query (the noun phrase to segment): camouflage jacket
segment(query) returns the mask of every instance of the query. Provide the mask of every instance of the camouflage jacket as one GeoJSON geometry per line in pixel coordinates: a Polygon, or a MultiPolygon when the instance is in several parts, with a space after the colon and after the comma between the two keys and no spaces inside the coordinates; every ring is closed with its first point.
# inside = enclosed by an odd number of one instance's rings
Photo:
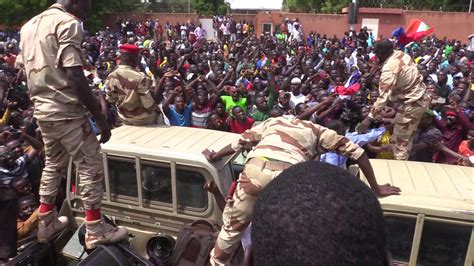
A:
{"type": "Polygon", "coordinates": [[[137,125],[142,124],[150,124],[156,122],[156,117],[158,108],[149,89],[152,85],[152,81],[131,67],[124,65],[119,65],[108,77],[105,83],[106,100],[110,103],[116,105],[120,119],[125,124],[137,125]]]}
{"type": "Polygon", "coordinates": [[[404,103],[410,103],[419,100],[425,94],[426,88],[423,82],[423,77],[419,72],[415,63],[410,56],[401,51],[394,51],[392,55],[387,59],[382,68],[379,84],[379,88],[380,96],[374,104],[368,117],[374,118],[383,108],[389,100],[395,100],[404,103]]]}
{"type": "Polygon", "coordinates": [[[293,164],[309,160],[319,160],[319,156],[323,153],[331,151],[356,160],[364,153],[364,150],[344,136],[339,135],[334,131],[314,123],[297,119],[289,119],[281,117],[268,119],[260,124],[242,133],[239,139],[232,143],[232,149],[237,150],[253,147],[252,151],[248,154],[247,159],[258,157],[263,157],[286,162],[293,164]]]}

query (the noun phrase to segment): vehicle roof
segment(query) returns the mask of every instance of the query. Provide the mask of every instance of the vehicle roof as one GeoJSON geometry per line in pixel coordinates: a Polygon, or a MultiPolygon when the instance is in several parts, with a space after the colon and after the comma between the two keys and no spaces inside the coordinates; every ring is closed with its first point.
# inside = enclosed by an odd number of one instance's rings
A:
{"type": "MultiPolygon", "coordinates": [[[[416,210],[422,213],[430,213],[436,215],[447,217],[454,214],[465,214],[469,220],[474,221],[474,168],[461,166],[431,163],[408,161],[385,160],[372,159],[371,161],[378,183],[383,184],[389,183],[396,186],[400,187],[402,191],[400,196],[392,196],[378,199],[384,209],[396,209],[396,206],[408,209],[416,210]]],[[[363,180],[366,181],[364,176],[363,180]]]]}
{"type": "Polygon", "coordinates": [[[125,154],[123,153],[156,156],[168,156],[172,158],[177,158],[195,160],[201,161],[207,163],[202,153],[206,148],[217,151],[234,141],[239,135],[237,134],[213,130],[186,127],[166,126],[127,126],[125,125],[113,130],[111,138],[108,142],[102,145],[102,151],[107,153],[116,154],[125,154]]]}

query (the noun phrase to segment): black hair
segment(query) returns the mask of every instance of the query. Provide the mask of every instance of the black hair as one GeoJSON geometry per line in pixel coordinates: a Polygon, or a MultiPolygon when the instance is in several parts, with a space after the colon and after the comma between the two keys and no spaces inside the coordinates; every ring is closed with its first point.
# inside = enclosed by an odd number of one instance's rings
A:
{"type": "Polygon", "coordinates": [[[304,108],[305,103],[298,103],[295,107],[294,109],[296,114],[300,114],[304,111],[303,106],[304,108]]]}
{"type": "Polygon", "coordinates": [[[284,171],[265,187],[258,198],[254,210],[252,221],[252,241],[253,265],[383,265],[387,262],[386,241],[384,229],[384,219],[380,205],[374,193],[366,185],[346,171],[335,166],[315,161],[308,161],[291,167],[284,171]]]}
{"type": "Polygon", "coordinates": [[[394,50],[393,44],[390,40],[386,39],[382,39],[378,41],[377,41],[375,45],[375,51],[379,51],[384,53],[388,53],[394,50]]]}
{"type": "Polygon", "coordinates": [[[37,203],[38,203],[38,200],[36,196],[31,194],[24,196],[19,199],[18,202],[19,205],[24,202],[28,200],[31,200],[37,203]]]}

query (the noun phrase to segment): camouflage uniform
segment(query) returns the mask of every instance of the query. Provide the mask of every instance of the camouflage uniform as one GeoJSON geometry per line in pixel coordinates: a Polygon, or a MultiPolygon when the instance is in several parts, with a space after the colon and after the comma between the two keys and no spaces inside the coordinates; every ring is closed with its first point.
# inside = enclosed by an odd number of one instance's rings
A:
{"type": "Polygon", "coordinates": [[[394,158],[398,160],[408,160],[414,134],[424,113],[428,109],[430,102],[430,97],[425,93],[426,88],[423,82],[423,78],[410,56],[401,51],[394,51],[384,64],[380,78],[379,87],[380,96],[374,104],[368,117],[374,118],[383,108],[389,100],[397,101],[400,105],[395,116],[395,122],[394,131],[389,142],[393,145],[393,150],[394,158]]]}
{"type": "Polygon", "coordinates": [[[232,202],[227,203],[223,213],[223,225],[215,246],[211,253],[211,264],[216,265],[228,264],[232,253],[238,245],[243,232],[250,222],[255,202],[261,190],[285,169],[295,164],[309,160],[317,160],[322,153],[333,151],[356,160],[363,154],[364,150],[345,137],[339,135],[334,131],[310,122],[296,119],[290,120],[279,117],[269,119],[255,127],[245,131],[237,141],[232,144],[232,148],[237,151],[247,146],[256,145],[248,155],[244,169],[239,178],[237,187],[232,202]]]}
{"type": "Polygon", "coordinates": [[[85,209],[99,209],[103,191],[102,184],[103,175],[102,158],[99,153],[100,147],[99,143],[92,131],[86,115],[86,110],[78,98],[74,88],[69,86],[64,67],[81,67],[85,64],[82,60],[81,43],[83,39],[83,33],[81,23],[76,17],[66,11],[62,5],[54,4],[44,12],[33,18],[24,25],[21,30],[21,53],[19,57],[20,63],[25,67],[30,95],[35,107],[34,114],[42,133],[46,158],[46,163],[41,180],[40,189],[41,202],[45,204],[54,204],[60,182],[64,175],[68,166],[68,159],[72,158],[78,170],[85,209]]]}
{"type": "Polygon", "coordinates": [[[158,116],[158,109],[149,89],[152,83],[152,81],[129,66],[123,65],[119,65],[116,70],[111,73],[106,80],[106,100],[111,103],[117,106],[119,116],[122,122],[127,125],[143,125],[156,124],[158,116]]]}

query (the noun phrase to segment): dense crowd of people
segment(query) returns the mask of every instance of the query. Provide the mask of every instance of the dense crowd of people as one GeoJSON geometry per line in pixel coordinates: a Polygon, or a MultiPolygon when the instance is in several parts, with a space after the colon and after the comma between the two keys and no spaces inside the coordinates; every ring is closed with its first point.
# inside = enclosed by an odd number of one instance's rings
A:
{"type": "MultiPolygon", "coordinates": [[[[189,21],[172,25],[168,22],[118,20],[115,29],[105,28],[96,33],[89,32],[83,40],[81,50],[85,66],[83,70],[108,126],[161,124],[242,133],[274,117],[307,120],[334,130],[362,147],[371,158],[394,159],[393,128],[403,103],[392,99],[379,88],[381,69],[373,48],[375,40],[373,34],[364,29],[342,33],[339,37],[322,35],[315,32],[305,33],[298,19],[285,19],[275,32],[256,36],[253,21],[234,21],[232,17],[215,16],[214,23],[217,40],[211,41],[205,40],[206,32],[203,26],[189,21]],[[114,72],[120,70],[122,63],[140,72],[139,76],[129,71],[130,78],[125,80],[114,72]],[[385,105],[371,119],[371,109],[381,94],[387,97],[385,105]],[[120,94],[120,86],[127,90],[127,83],[138,87],[126,97],[120,94]]],[[[470,166],[474,165],[474,53],[467,42],[431,36],[398,49],[410,56],[422,77],[430,100],[428,109],[415,129],[412,144],[408,145],[409,160],[470,166]]],[[[19,32],[0,32],[0,187],[13,187],[13,192],[19,195],[18,237],[32,233],[37,225],[38,189],[44,163],[42,133],[35,118],[22,63],[29,59],[18,60],[20,49],[19,32]]],[[[320,160],[344,168],[354,162],[338,154],[324,153],[320,160]]],[[[96,134],[100,134],[100,127],[92,117],[88,119],[96,134]]],[[[9,258],[1,253],[0,258],[9,258]]]]}

